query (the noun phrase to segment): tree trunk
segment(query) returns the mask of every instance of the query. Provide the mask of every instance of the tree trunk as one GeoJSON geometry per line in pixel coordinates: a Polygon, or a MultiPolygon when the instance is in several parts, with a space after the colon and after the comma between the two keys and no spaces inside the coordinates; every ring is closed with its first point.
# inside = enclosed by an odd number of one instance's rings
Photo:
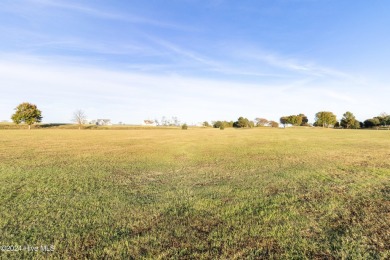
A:
{"type": "Polygon", "coordinates": [[[31,130],[31,125],[28,125],[28,129],[31,130]]]}

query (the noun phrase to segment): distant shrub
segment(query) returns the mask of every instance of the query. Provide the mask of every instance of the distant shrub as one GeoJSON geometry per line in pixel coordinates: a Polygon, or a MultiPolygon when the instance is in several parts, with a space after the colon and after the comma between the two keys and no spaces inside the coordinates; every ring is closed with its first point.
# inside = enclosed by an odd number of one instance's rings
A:
{"type": "Polygon", "coordinates": [[[181,128],[183,129],[181,130],[187,130],[188,128],[187,124],[183,124],[181,128]]]}
{"type": "Polygon", "coordinates": [[[219,128],[221,129],[219,130],[224,130],[225,128],[223,124],[222,125],[221,124],[219,128]]]}

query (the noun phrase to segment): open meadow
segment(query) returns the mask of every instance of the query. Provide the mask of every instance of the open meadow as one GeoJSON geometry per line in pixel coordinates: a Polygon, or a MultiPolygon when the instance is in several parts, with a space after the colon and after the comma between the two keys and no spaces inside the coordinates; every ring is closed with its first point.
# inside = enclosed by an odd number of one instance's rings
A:
{"type": "Polygon", "coordinates": [[[213,259],[217,258],[332,259],[390,259],[390,131],[360,130],[341,130],[314,128],[282,129],[259,128],[249,129],[233,129],[191,128],[187,130],[154,128],[147,130],[84,130],[60,129],[0,130],[0,226],[1,258],[35,258],[82,259],[123,258],[132,259],[194,258],[213,259]],[[39,247],[37,252],[26,250],[26,246],[39,247]],[[41,250],[41,245],[54,250],[48,253],[41,250]],[[17,251],[5,250],[5,246],[15,246],[17,251]]]}

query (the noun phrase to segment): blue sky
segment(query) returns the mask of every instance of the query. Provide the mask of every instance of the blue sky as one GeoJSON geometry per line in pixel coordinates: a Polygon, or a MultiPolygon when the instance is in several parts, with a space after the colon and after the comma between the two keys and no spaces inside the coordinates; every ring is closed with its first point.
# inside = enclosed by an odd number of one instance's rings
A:
{"type": "Polygon", "coordinates": [[[1,0],[0,5],[0,120],[9,120],[14,108],[23,101],[35,103],[42,110],[45,122],[70,122],[74,110],[83,109],[89,119],[110,118],[115,123],[120,121],[135,124],[147,119],[176,116],[183,122],[191,123],[216,120],[234,120],[241,116],[250,118],[263,117],[277,121],[283,115],[306,113],[311,123],[317,111],[332,111],[340,118],[344,112],[351,111],[362,121],[385,112],[390,113],[390,73],[390,1],[292,0],[259,1],[197,0],[111,1],[33,0],[1,0]]]}

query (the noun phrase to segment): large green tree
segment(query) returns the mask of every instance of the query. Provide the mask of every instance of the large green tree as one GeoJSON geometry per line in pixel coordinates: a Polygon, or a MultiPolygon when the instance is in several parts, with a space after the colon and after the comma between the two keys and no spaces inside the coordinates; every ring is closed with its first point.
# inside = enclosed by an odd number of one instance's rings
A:
{"type": "Polygon", "coordinates": [[[355,123],[358,123],[355,117],[352,112],[346,111],[348,112],[344,113],[340,123],[343,128],[356,128],[357,124],[355,123]]]}
{"type": "Polygon", "coordinates": [[[42,119],[41,112],[37,107],[36,105],[30,103],[24,102],[19,105],[15,108],[16,112],[12,115],[11,119],[12,119],[14,123],[18,124],[23,123],[27,124],[30,130],[32,124],[41,122],[42,119]]]}
{"type": "Polygon", "coordinates": [[[335,115],[331,112],[326,111],[322,111],[315,114],[315,124],[316,126],[329,127],[337,122],[336,115],[335,115]]]}

